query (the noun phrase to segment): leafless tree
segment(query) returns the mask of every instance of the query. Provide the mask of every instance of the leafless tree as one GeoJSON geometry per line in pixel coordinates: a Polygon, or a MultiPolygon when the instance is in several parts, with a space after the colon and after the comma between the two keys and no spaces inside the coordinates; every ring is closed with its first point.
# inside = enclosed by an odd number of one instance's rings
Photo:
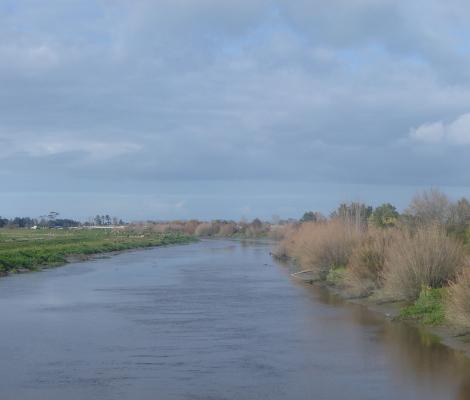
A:
{"type": "Polygon", "coordinates": [[[447,196],[437,189],[433,188],[432,189],[416,194],[413,198],[408,208],[405,213],[412,216],[420,223],[436,223],[444,225],[448,223],[451,213],[451,204],[447,196]]]}

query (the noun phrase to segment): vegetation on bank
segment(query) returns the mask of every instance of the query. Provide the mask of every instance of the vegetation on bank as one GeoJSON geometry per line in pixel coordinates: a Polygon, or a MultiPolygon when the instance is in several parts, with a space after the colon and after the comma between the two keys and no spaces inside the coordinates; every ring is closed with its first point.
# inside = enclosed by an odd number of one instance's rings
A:
{"type": "Polygon", "coordinates": [[[445,321],[445,302],[446,288],[440,288],[434,289],[427,287],[423,287],[416,301],[402,308],[400,312],[399,317],[403,319],[411,319],[425,324],[426,325],[442,325],[445,321]]]}
{"type": "Polygon", "coordinates": [[[416,195],[405,212],[401,214],[389,203],[374,209],[361,203],[343,204],[326,219],[313,212],[306,213],[300,222],[285,229],[285,236],[276,250],[276,256],[292,258],[303,271],[311,271],[311,275],[320,282],[334,286],[348,297],[368,297],[371,301],[393,301],[403,305],[399,315],[400,319],[411,319],[427,325],[447,325],[457,328],[462,332],[470,332],[470,266],[469,261],[470,239],[470,203],[465,198],[453,203],[442,193],[436,190],[430,190],[416,195]]]}
{"type": "Polygon", "coordinates": [[[259,238],[270,237],[277,238],[278,227],[286,225],[287,221],[279,221],[275,224],[261,221],[260,219],[256,218],[250,222],[242,221],[221,220],[205,221],[194,220],[184,221],[173,221],[163,222],[149,221],[133,224],[136,229],[148,229],[157,232],[168,232],[181,233],[206,238],[259,238]]]}
{"type": "Polygon", "coordinates": [[[0,229],[0,275],[21,270],[35,270],[45,266],[51,266],[66,263],[69,256],[85,256],[102,253],[132,249],[182,243],[186,243],[194,239],[190,236],[178,233],[158,233],[150,231],[138,231],[131,229],[44,229],[38,230],[18,229],[0,229]]]}

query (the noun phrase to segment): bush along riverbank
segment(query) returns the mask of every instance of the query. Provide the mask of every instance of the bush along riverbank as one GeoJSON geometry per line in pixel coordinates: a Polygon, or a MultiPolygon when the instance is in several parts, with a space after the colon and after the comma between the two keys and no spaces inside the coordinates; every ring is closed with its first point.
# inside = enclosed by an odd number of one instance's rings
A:
{"type": "MultiPolygon", "coordinates": [[[[368,208],[354,204],[350,206],[344,205],[328,219],[306,222],[292,226],[274,252],[275,257],[292,260],[297,269],[296,277],[330,287],[341,296],[385,312],[393,311],[393,318],[418,323],[443,336],[468,336],[470,332],[470,278],[469,245],[470,204],[464,203],[464,214],[455,226],[455,204],[446,200],[440,192],[430,191],[417,196],[404,215],[396,215],[385,224],[374,223],[373,214],[363,212],[368,208]]],[[[466,351],[470,354],[470,345],[466,351]]]]}
{"type": "Polygon", "coordinates": [[[60,265],[66,263],[70,258],[85,259],[93,255],[118,251],[167,245],[188,243],[195,240],[192,236],[176,233],[158,233],[141,231],[137,232],[131,229],[107,230],[109,229],[73,229],[69,230],[45,229],[37,230],[15,229],[0,229],[0,274],[4,275],[12,273],[32,271],[47,267],[60,265]]]}

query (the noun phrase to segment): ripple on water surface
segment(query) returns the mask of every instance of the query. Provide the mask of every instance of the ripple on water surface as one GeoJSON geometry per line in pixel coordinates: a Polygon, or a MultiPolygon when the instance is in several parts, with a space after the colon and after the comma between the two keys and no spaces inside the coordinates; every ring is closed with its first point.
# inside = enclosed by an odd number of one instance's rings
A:
{"type": "Polygon", "coordinates": [[[359,306],[344,303],[323,290],[291,281],[286,267],[275,264],[270,257],[268,244],[247,244],[231,241],[204,241],[195,244],[124,253],[115,257],[71,265],[38,273],[0,279],[0,313],[2,320],[0,334],[0,400],[152,399],[322,399],[335,400],[396,399],[457,400],[470,399],[470,373],[467,359],[438,343],[432,336],[402,324],[391,323],[359,306]]]}

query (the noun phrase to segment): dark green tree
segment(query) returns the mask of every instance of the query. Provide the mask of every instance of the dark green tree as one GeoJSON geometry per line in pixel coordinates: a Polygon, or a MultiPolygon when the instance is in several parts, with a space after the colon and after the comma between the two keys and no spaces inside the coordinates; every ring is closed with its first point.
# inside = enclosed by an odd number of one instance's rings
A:
{"type": "Polygon", "coordinates": [[[375,208],[370,217],[371,223],[376,226],[381,228],[394,226],[398,220],[399,214],[395,206],[389,203],[385,203],[375,208]]]}
{"type": "Polygon", "coordinates": [[[320,213],[318,212],[309,211],[305,212],[300,220],[301,223],[308,222],[316,222],[325,221],[325,217],[320,213]]]}

